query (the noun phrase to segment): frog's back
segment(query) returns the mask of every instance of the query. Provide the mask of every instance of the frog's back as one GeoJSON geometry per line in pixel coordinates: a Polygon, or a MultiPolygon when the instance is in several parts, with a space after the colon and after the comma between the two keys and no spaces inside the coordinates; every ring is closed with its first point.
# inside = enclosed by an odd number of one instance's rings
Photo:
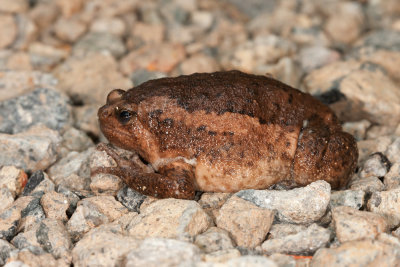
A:
{"type": "Polygon", "coordinates": [[[239,71],[225,71],[227,72],[203,73],[196,73],[191,75],[181,76],[174,78],[165,78],[148,81],[128,91],[123,97],[129,102],[138,104],[144,100],[158,96],[167,97],[171,99],[176,99],[177,103],[188,112],[192,113],[196,111],[203,110],[209,113],[213,112],[218,115],[226,113],[237,113],[255,118],[259,120],[260,124],[277,124],[289,126],[301,126],[303,120],[313,116],[321,117],[322,120],[326,120],[330,127],[337,127],[337,120],[331,110],[314,98],[274,79],[264,76],[247,74],[239,71]]]}

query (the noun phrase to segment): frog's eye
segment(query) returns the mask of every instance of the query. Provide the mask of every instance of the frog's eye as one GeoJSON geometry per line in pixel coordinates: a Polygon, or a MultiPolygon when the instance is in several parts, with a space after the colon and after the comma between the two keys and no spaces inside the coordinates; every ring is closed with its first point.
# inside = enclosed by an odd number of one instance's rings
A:
{"type": "Polygon", "coordinates": [[[129,122],[132,117],[136,115],[136,113],[128,110],[121,110],[118,115],[118,120],[123,124],[125,124],[129,122]]]}

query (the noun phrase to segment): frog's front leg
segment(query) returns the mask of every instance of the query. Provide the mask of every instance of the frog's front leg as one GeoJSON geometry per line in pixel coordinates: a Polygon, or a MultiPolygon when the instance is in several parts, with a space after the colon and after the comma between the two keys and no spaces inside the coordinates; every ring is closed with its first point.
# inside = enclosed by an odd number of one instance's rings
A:
{"type": "Polygon", "coordinates": [[[92,171],[92,174],[101,173],[106,173],[118,176],[131,188],[143,194],[159,198],[170,198],[193,199],[195,195],[194,174],[191,165],[179,161],[175,161],[159,168],[159,173],[146,173],[133,162],[127,160],[121,157],[110,147],[106,145],[98,146],[98,149],[106,152],[117,163],[118,167],[101,167],[92,171]]]}

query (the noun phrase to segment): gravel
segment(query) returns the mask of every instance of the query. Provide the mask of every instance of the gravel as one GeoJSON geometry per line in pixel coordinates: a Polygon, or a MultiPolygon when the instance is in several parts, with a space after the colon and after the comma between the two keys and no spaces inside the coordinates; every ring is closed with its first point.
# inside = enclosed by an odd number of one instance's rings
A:
{"type": "MultiPolygon", "coordinates": [[[[400,139],[400,2],[396,0],[374,1],[312,1],[259,0],[239,1],[163,0],[54,1],[0,0],[0,266],[174,266],[178,264],[194,266],[400,266],[400,139]],[[91,170],[100,167],[111,167],[114,163],[107,155],[95,149],[95,145],[105,141],[98,127],[97,112],[111,89],[128,89],[151,79],[200,72],[211,72],[233,68],[260,75],[268,74],[292,86],[314,95],[330,106],[343,124],[344,130],[354,135],[357,141],[360,155],[357,170],[346,187],[333,192],[326,182],[318,181],[303,187],[286,190],[245,190],[238,192],[197,194],[196,200],[158,199],[147,197],[130,189],[117,176],[100,174],[91,176],[91,170]]],[[[118,151],[137,163],[144,172],[154,172],[136,154],[118,151]]]]}

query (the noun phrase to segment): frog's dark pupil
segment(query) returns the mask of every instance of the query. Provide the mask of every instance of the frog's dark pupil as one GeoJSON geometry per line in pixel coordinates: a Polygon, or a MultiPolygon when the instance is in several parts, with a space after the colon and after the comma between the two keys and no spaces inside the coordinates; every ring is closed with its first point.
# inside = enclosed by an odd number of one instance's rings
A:
{"type": "Polygon", "coordinates": [[[121,123],[127,123],[130,119],[132,115],[130,111],[124,110],[120,112],[119,115],[119,119],[121,123]]]}

